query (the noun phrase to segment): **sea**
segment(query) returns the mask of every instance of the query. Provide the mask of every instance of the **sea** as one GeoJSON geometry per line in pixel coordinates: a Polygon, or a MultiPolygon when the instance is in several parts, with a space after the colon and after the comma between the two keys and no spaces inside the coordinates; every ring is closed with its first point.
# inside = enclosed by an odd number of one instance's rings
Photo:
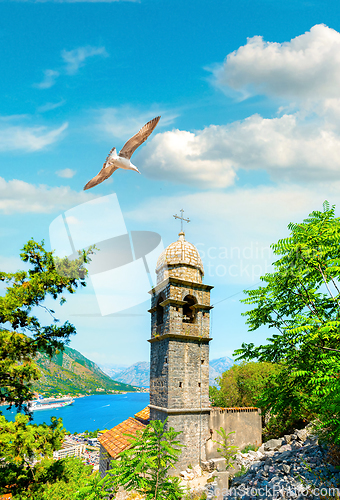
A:
{"type": "MultiPolygon", "coordinates": [[[[145,408],[149,403],[149,393],[128,393],[124,394],[110,394],[92,395],[74,399],[74,403],[68,406],[59,408],[34,411],[32,423],[39,424],[45,423],[50,424],[50,418],[54,416],[63,420],[63,425],[70,433],[88,431],[110,429],[145,408]]],[[[1,405],[0,410],[7,420],[14,421],[16,413],[14,408],[7,410],[1,405]]]]}

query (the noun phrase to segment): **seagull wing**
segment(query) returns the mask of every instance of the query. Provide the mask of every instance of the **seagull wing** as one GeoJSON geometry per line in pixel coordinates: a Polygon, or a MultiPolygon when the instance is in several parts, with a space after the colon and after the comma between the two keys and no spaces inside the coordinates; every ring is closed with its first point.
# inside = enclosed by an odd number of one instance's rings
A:
{"type": "Polygon", "coordinates": [[[116,152],[116,148],[114,146],[110,151],[108,155],[107,156],[106,161],[105,159],[104,166],[105,166],[107,162],[108,162],[111,156],[115,156],[116,152]]]}
{"type": "Polygon", "coordinates": [[[145,142],[148,137],[152,132],[158,123],[161,117],[159,116],[150,121],[140,129],[138,133],[136,134],[126,142],[122,149],[119,153],[119,156],[128,159],[130,159],[135,150],[144,142],[145,142]]]}
{"type": "Polygon", "coordinates": [[[106,163],[107,162],[105,162],[103,167],[100,172],[85,185],[83,189],[87,190],[101,183],[112,175],[112,173],[116,171],[119,167],[111,166],[112,167],[109,166],[105,167],[106,163]]]}

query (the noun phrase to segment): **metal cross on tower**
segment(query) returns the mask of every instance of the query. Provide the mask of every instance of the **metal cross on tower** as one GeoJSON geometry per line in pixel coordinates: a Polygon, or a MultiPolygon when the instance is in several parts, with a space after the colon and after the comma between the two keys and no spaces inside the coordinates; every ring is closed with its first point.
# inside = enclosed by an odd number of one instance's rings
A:
{"type": "Polygon", "coordinates": [[[181,216],[175,215],[172,216],[176,219],[180,219],[181,221],[181,232],[183,232],[183,221],[187,222],[188,224],[190,221],[189,217],[188,219],[187,219],[183,217],[184,211],[182,208],[180,211],[181,212],[181,216]]]}

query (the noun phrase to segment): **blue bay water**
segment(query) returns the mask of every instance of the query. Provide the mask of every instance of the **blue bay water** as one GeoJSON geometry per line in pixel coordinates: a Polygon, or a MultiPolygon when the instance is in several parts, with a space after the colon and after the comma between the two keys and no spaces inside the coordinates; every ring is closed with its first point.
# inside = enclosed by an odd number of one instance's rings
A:
{"type": "MultiPolygon", "coordinates": [[[[66,429],[72,433],[76,432],[91,431],[98,429],[110,429],[146,407],[149,403],[149,393],[128,393],[126,394],[116,394],[110,395],[106,394],[100,395],[93,395],[75,399],[73,405],[67,406],[62,408],[47,410],[38,410],[33,413],[33,423],[40,424],[44,422],[49,424],[52,416],[63,419],[63,424],[66,429]]],[[[12,411],[7,410],[2,406],[0,409],[5,417],[9,420],[14,420],[16,412],[13,408],[12,411]]]]}

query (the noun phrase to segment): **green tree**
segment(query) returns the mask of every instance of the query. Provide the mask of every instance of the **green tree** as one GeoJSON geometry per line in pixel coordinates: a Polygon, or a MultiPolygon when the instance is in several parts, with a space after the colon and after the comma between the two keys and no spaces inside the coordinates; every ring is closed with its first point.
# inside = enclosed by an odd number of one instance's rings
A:
{"type": "MultiPolygon", "coordinates": [[[[60,326],[53,310],[46,306],[45,302],[47,298],[59,299],[62,305],[65,301],[64,292],[74,293],[79,285],[84,286],[87,272],[85,266],[94,250],[94,246],[79,253],[78,258],[72,261],[54,258],[52,252],[47,252],[43,245],[31,240],[22,248],[21,259],[31,265],[29,271],[18,271],[14,273],[0,272],[0,280],[4,285],[4,292],[0,299],[0,402],[16,406],[18,410],[24,409],[30,415],[29,409],[25,403],[33,399],[32,382],[40,377],[35,360],[38,353],[44,353],[51,357],[63,348],[75,331],[75,327],[67,322],[60,326]],[[35,314],[39,306],[53,318],[52,324],[42,325],[35,314]]],[[[53,420],[51,426],[27,424],[30,417],[18,414],[14,422],[7,422],[4,417],[0,417],[0,435],[1,457],[5,459],[5,466],[0,468],[2,473],[7,471],[7,483],[2,483],[6,476],[2,475],[1,491],[14,489],[19,481],[34,481],[35,470],[31,459],[51,456],[54,449],[60,447],[64,434],[61,421],[53,420]]]]}
{"type": "Polygon", "coordinates": [[[74,326],[67,322],[60,326],[54,315],[54,311],[46,306],[43,302],[49,297],[60,300],[60,305],[65,302],[64,292],[74,293],[79,285],[86,286],[85,278],[87,271],[84,265],[90,260],[89,255],[93,253],[94,246],[87,251],[79,252],[78,258],[73,260],[54,258],[52,252],[47,252],[43,245],[31,240],[24,246],[20,257],[24,262],[28,262],[32,266],[29,271],[18,271],[14,273],[0,272],[0,280],[5,284],[5,293],[0,298],[0,402],[6,402],[21,409],[25,402],[33,398],[31,383],[39,378],[39,372],[34,360],[38,352],[46,354],[51,357],[59,350],[63,349],[64,344],[69,342],[70,336],[76,332],[74,326]],[[37,307],[44,309],[53,320],[52,324],[42,326],[34,312],[37,307]]]}
{"type": "Polygon", "coordinates": [[[55,461],[51,459],[45,458],[37,463],[29,470],[24,470],[11,464],[11,469],[0,468],[0,484],[7,484],[9,475],[12,481],[11,491],[13,500],[76,500],[85,499],[98,500],[107,497],[108,492],[104,489],[98,472],[93,474],[91,466],[84,465],[80,458],[68,457],[63,459],[55,461]]]}
{"type": "Polygon", "coordinates": [[[323,212],[314,211],[300,224],[289,223],[290,236],[272,245],[273,252],[280,257],[274,264],[274,271],[260,278],[265,284],[256,290],[245,291],[248,296],[243,303],[256,306],[246,313],[249,330],[253,331],[264,325],[277,330],[265,345],[242,344],[242,348],[236,351],[240,359],[256,359],[279,364],[280,370],[274,385],[269,391],[265,391],[265,401],[271,406],[273,414],[284,415],[288,407],[293,415],[297,416],[304,412],[317,415],[329,438],[340,442],[340,414],[339,397],[340,391],[339,368],[340,344],[340,283],[340,219],[335,216],[335,206],[330,207],[325,201],[323,212]]]}
{"type": "Polygon", "coordinates": [[[218,387],[209,387],[209,393],[213,406],[228,407],[254,407],[259,406],[259,402],[264,388],[270,384],[271,377],[278,371],[278,366],[272,363],[262,362],[263,363],[255,362],[243,363],[233,366],[222,374],[222,376],[217,378],[218,387]]]}
{"type": "Polygon", "coordinates": [[[110,461],[112,469],[107,474],[110,479],[108,483],[116,492],[119,486],[121,486],[128,491],[134,490],[143,494],[147,500],[178,500],[182,498],[183,494],[182,490],[179,485],[179,479],[176,477],[169,477],[168,472],[178,460],[181,450],[181,443],[176,439],[180,432],[176,432],[173,428],[166,430],[166,423],[156,420],[150,422],[143,431],[138,431],[136,436],[131,436],[131,446],[119,454],[119,459],[110,461]]]}
{"type": "Polygon", "coordinates": [[[232,461],[236,458],[237,450],[238,452],[238,447],[230,443],[231,437],[230,439],[231,434],[235,434],[235,431],[232,431],[227,434],[223,427],[220,427],[220,429],[215,431],[219,434],[221,440],[219,441],[214,440],[213,442],[217,443],[219,446],[216,451],[221,454],[221,456],[225,459],[226,463],[226,471],[230,468],[234,468],[232,461]]]}

